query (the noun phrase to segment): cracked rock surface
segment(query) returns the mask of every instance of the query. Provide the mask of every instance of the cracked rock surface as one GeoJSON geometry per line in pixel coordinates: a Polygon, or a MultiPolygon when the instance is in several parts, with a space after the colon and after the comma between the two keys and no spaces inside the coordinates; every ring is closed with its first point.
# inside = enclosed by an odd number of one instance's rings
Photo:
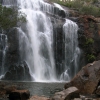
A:
{"type": "Polygon", "coordinates": [[[78,88],[81,94],[91,94],[95,93],[98,94],[97,91],[98,85],[99,87],[100,79],[100,60],[98,61],[96,61],[92,63],[90,63],[83,67],[79,72],[71,81],[71,82],[65,84],[64,88],[65,87],[66,90],[68,87],[74,86],[78,88]]]}

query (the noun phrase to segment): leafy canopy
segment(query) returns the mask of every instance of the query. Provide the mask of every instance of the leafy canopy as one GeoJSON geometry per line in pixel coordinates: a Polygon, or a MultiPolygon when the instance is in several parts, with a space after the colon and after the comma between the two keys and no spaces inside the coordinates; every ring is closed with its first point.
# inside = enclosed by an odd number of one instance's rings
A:
{"type": "Polygon", "coordinates": [[[4,6],[0,5],[0,29],[5,30],[10,28],[15,27],[17,26],[17,22],[26,22],[25,14],[24,14],[20,12],[19,12],[13,8],[8,8],[4,6]],[[19,16],[18,17],[18,15],[19,15],[19,16]]]}

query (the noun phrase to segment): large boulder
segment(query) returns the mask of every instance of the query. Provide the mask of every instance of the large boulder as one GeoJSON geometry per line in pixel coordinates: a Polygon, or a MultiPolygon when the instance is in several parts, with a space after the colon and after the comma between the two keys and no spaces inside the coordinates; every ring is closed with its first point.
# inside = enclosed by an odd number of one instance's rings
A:
{"type": "Polygon", "coordinates": [[[74,98],[78,98],[79,96],[79,92],[77,88],[75,87],[71,87],[67,89],[60,92],[55,93],[55,94],[52,98],[52,100],[70,100],[74,98]]]}
{"type": "Polygon", "coordinates": [[[25,61],[21,62],[18,66],[17,64],[15,65],[11,65],[9,69],[2,78],[2,80],[7,80],[20,81],[31,81],[32,79],[29,68],[26,62],[25,61]]]}
{"type": "Polygon", "coordinates": [[[67,89],[69,87],[74,86],[78,88],[81,94],[90,94],[95,93],[95,92],[97,88],[100,83],[100,60],[98,61],[96,61],[92,63],[90,63],[85,66],[80,70],[82,71],[78,71],[80,72],[71,80],[71,82],[65,84],[65,89],[67,89]]]}
{"type": "Polygon", "coordinates": [[[28,100],[30,96],[30,92],[27,90],[14,90],[16,91],[12,91],[9,95],[9,100],[28,100]]]}
{"type": "Polygon", "coordinates": [[[17,88],[17,87],[13,85],[11,86],[4,86],[3,89],[4,90],[6,94],[10,94],[11,92],[16,90],[17,88]]]}
{"type": "Polygon", "coordinates": [[[14,85],[5,85],[4,83],[0,83],[0,98],[1,100],[4,100],[2,99],[1,98],[6,98],[5,99],[9,96],[7,95],[11,93],[11,92],[16,90],[18,88],[14,85]]]}
{"type": "Polygon", "coordinates": [[[0,85],[0,100],[8,100],[9,97],[9,100],[28,100],[30,96],[30,94],[29,90],[25,89],[20,89],[24,87],[19,88],[19,86],[17,84],[13,83],[14,84],[7,82],[1,82],[0,85]]]}

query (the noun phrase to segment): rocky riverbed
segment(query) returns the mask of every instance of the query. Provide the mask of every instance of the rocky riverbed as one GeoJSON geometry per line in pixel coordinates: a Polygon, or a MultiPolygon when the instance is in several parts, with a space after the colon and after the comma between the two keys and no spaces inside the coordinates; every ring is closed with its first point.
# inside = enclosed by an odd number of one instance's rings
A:
{"type": "Polygon", "coordinates": [[[0,95],[1,99],[0,100],[7,100],[5,99],[9,100],[6,98],[10,92],[17,90],[29,90],[30,94],[30,97],[35,95],[49,97],[54,96],[52,95],[56,92],[60,92],[59,91],[63,90],[64,87],[63,87],[65,83],[64,82],[62,83],[58,82],[60,83],[57,82],[53,83],[48,83],[34,82],[13,82],[9,81],[11,82],[5,81],[1,81],[0,84],[0,95]],[[10,91],[9,93],[7,92],[10,91]]]}
{"type": "Polygon", "coordinates": [[[100,60],[92,63],[90,63],[83,67],[79,72],[71,81],[66,83],[66,85],[63,81],[63,83],[57,83],[59,82],[53,83],[49,83],[31,82],[7,82],[1,81],[0,84],[0,92],[1,100],[8,100],[7,96],[8,98],[9,96],[9,100],[28,100],[29,97],[30,99],[31,100],[100,100],[100,60]],[[15,99],[18,98],[20,99],[15,99]],[[11,99],[12,98],[14,99],[11,99]],[[22,99],[23,98],[25,99],[22,99]]]}

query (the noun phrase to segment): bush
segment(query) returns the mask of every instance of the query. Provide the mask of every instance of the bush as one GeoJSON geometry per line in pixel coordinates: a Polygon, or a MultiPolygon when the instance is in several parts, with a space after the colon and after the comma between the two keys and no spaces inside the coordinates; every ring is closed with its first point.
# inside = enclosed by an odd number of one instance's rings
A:
{"type": "Polygon", "coordinates": [[[92,62],[96,59],[94,51],[94,40],[91,38],[86,38],[86,40],[84,44],[85,53],[85,57],[86,57],[88,63],[92,62]]]}
{"type": "Polygon", "coordinates": [[[98,17],[100,16],[100,8],[96,7],[97,6],[89,5],[90,6],[84,5],[86,6],[81,7],[79,11],[81,14],[85,14],[89,15],[87,14],[92,15],[98,17]]]}
{"type": "Polygon", "coordinates": [[[70,8],[73,8],[79,11],[80,14],[84,14],[91,15],[98,17],[100,16],[100,8],[93,5],[93,3],[95,3],[99,1],[97,0],[78,0],[70,1],[70,0],[65,2],[58,0],[52,0],[52,1],[57,3],[61,5],[63,5],[70,8]]]}
{"type": "Polygon", "coordinates": [[[87,56],[88,62],[92,62],[97,59],[96,58],[93,54],[88,54],[87,56]]]}
{"type": "Polygon", "coordinates": [[[1,4],[0,7],[0,29],[4,30],[17,26],[17,22],[25,22],[26,21],[25,14],[22,13],[17,11],[18,10],[16,10],[12,8],[8,8],[4,6],[4,8],[1,4]],[[18,15],[19,15],[19,16],[18,17],[18,15]]]}
{"type": "Polygon", "coordinates": [[[85,44],[86,45],[88,46],[93,44],[94,42],[95,41],[91,38],[87,38],[85,44]]]}

